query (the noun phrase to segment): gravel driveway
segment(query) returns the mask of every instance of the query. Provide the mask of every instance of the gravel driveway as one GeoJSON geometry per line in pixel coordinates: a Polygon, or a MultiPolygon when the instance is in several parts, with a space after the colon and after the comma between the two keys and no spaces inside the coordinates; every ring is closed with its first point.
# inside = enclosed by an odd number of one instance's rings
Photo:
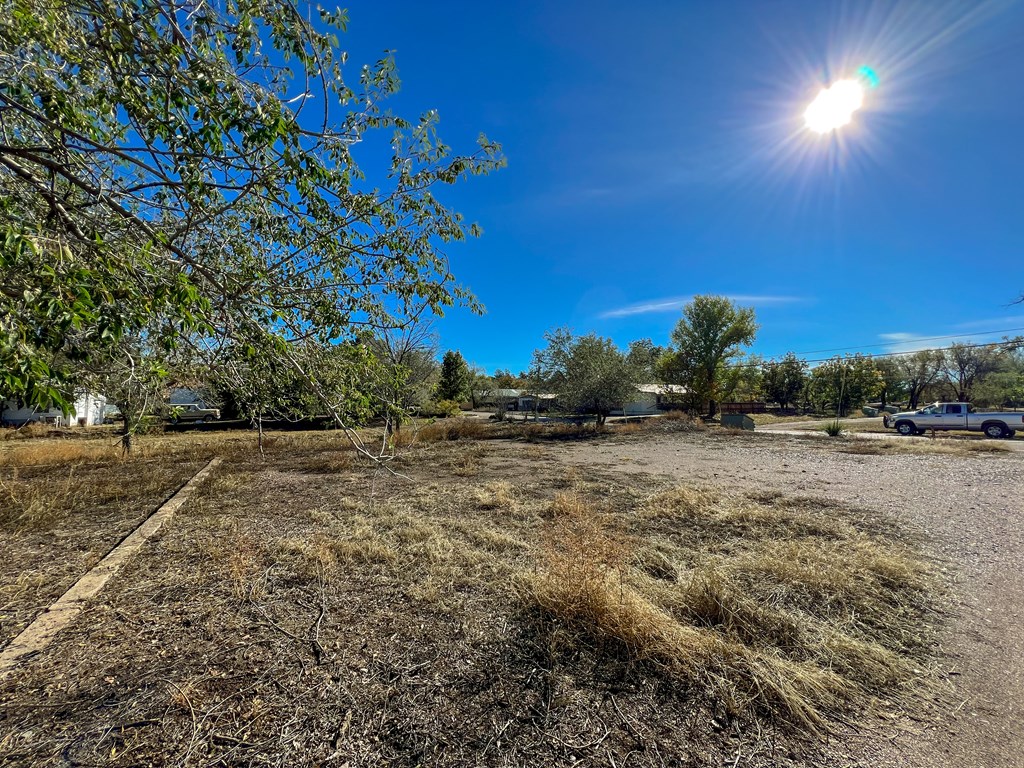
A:
{"type": "Polygon", "coordinates": [[[583,467],[596,465],[628,472],[641,471],[678,477],[682,481],[712,483],[747,489],[772,489],[832,497],[848,503],[890,512],[927,540],[936,555],[949,564],[953,608],[940,653],[956,698],[950,708],[939,713],[917,713],[892,728],[853,732],[829,746],[829,765],[865,768],[940,766],[944,768],[1021,768],[1024,764],[1024,514],[1023,458],[1020,453],[963,457],[934,455],[856,455],[839,452],[834,445],[783,434],[720,435],[714,434],[645,437],[639,441],[603,442],[563,445],[552,451],[565,463],[583,467]]]}

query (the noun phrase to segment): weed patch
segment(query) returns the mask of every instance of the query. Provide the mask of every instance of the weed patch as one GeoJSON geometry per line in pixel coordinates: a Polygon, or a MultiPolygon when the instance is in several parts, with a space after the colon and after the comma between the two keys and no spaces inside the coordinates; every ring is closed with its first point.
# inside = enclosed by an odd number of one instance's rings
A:
{"type": "Polygon", "coordinates": [[[650,665],[722,704],[732,716],[766,715],[815,729],[824,726],[828,716],[856,701],[867,703],[875,697],[891,695],[915,679],[916,658],[925,653],[930,635],[926,619],[932,570],[909,547],[861,529],[826,510],[825,514],[777,503],[775,496],[758,501],[704,488],[679,487],[654,496],[638,511],[638,525],[628,532],[617,528],[576,494],[558,494],[552,502],[536,571],[523,577],[524,601],[576,639],[575,644],[650,665]]]}

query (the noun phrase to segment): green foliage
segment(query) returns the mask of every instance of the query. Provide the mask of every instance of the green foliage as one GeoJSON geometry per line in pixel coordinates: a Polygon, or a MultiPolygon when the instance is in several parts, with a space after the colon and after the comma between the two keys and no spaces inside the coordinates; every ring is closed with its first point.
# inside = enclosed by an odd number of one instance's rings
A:
{"type": "Polygon", "coordinates": [[[692,406],[702,412],[713,413],[728,381],[730,363],[740,355],[743,347],[752,344],[758,329],[753,308],[741,308],[724,296],[697,296],[683,308],[683,315],[671,335],[673,346],[660,360],[658,370],[665,381],[686,386],[689,392],[692,406]]]}
{"type": "Polygon", "coordinates": [[[896,356],[892,358],[902,380],[902,385],[909,400],[909,406],[912,410],[917,408],[921,397],[924,391],[935,384],[940,378],[942,370],[943,358],[943,352],[934,350],[922,350],[909,354],[896,356]]]}
{"type": "Polygon", "coordinates": [[[591,334],[575,338],[569,329],[562,328],[545,333],[547,347],[534,353],[535,378],[549,390],[558,393],[561,404],[569,410],[597,415],[598,424],[602,424],[610,411],[635,398],[638,374],[625,355],[617,349],[611,340],[591,334]]]}
{"type": "Polygon", "coordinates": [[[858,354],[841,357],[837,356],[819,365],[812,370],[808,389],[810,397],[816,408],[821,411],[832,409],[839,415],[846,415],[853,406],[859,407],[879,394],[883,385],[881,375],[871,357],[858,354]]]}
{"type": "MultiPolygon", "coordinates": [[[[353,82],[343,76],[338,36],[345,28],[345,15],[322,12],[311,19],[290,0],[203,3],[177,13],[158,0],[9,0],[0,16],[0,105],[5,133],[0,149],[0,367],[4,391],[37,405],[66,402],[79,364],[126,335],[159,326],[147,343],[166,350],[197,337],[243,344],[266,334],[284,342],[326,345],[353,337],[363,328],[389,328],[460,303],[478,309],[474,297],[453,281],[443,247],[479,231],[437,200],[435,189],[502,165],[499,147],[481,136],[476,152],[458,156],[436,135],[437,115],[431,111],[412,122],[387,112],[386,100],[400,85],[390,56],[362,69],[353,82]],[[390,137],[394,155],[367,180],[351,152],[370,132],[382,130],[390,137]]],[[[262,348],[288,362],[287,348],[271,344],[262,348]]]]}
{"type": "Polygon", "coordinates": [[[283,342],[270,337],[247,345],[235,344],[226,347],[211,365],[216,390],[231,403],[240,416],[255,424],[267,419],[296,419],[321,415],[326,405],[340,414],[347,423],[363,424],[374,414],[378,405],[371,394],[371,382],[387,374],[365,346],[355,343],[338,344],[327,347],[307,343],[287,346],[277,354],[266,354],[263,347],[275,344],[283,346],[283,342]]]}
{"type": "Polygon", "coordinates": [[[909,384],[897,359],[892,357],[878,357],[873,360],[879,373],[881,382],[880,399],[882,407],[893,401],[902,400],[909,392],[909,384]]]}
{"type": "Polygon", "coordinates": [[[740,352],[730,364],[722,362],[718,376],[719,388],[718,394],[722,401],[753,401],[762,396],[762,373],[763,359],[758,355],[746,355],[740,352]]]}
{"type": "Polygon", "coordinates": [[[831,437],[839,437],[843,432],[843,426],[838,418],[828,423],[823,427],[826,434],[831,437]]]}
{"type": "Polygon", "coordinates": [[[372,391],[378,407],[378,414],[399,426],[413,413],[420,410],[429,400],[436,386],[438,367],[436,362],[437,340],[430,323],[417,322],[400,329],[383,329],[376,333],[364,336],[366,343],[380,367],[373,381],[372,391]]]}
{"type": "Polygon", "coordinates": [[[800,396],[806,386],[808,377],[807,372],[808,366],[806,360],[798,359],[794,353],[789,352],[780,361],[769,361],[762,364],[762,379],[761,384],[764,395],[769,402],[775,402],[784,408],[797,403],[800,396]]]}
{"type": "Polygon", "coordinates": [[[443,357],[436,393],[437,400],[461,402],[469,398],[472,381],[472,375],[468,366],[459,351],[448,350],[443,357]]]}
{"type": "Polygon", "coordinates": [[[959,402],[972,402],[975,387],[994,374],[1009,371],[1012,365],[1011,356],[1015,348],[1024,344],[1024,337],[1014,340],[1005,340],[1002,345],[996,344],[980,346],[956,343],[943,352],[941,368],[952,397],[959,402]]]}
{"type": "Polygon", "coordinates": [[[636,372],[637,376],[645,383],[655,383],[658,379],[658,366],[659,362],[666,351],[663,347],[654,345],[651,339],[645,338],[630,342],[627,357],[630,364],[636,372]]]}
{"type": "Polygon", "coordinates": [[[449,418],[461,415],[461,407],[459,401],[449,400],[437,400],[426,403],[420,410],[420,416],[428,418],[435,418],[440,417],[449,418]]]}

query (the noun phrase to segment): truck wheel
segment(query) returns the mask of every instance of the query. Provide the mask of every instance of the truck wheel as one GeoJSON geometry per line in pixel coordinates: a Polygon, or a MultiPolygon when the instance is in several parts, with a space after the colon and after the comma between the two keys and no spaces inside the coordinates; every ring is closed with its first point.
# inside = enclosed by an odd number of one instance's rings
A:
{"type": "Polygon", "coordinates": [[[211,423],[215,420],[213,416],[211,415],[203,418],[203,422],[206,423],[211,423]]]}
{"type": "Polygon", "coordinates": [[[900,435],[909,436],[916,434],[917,430],[912,422],[902,421],[896,424],[896,430],[900,435]]]}
{"type": "Polygon", "coordinates": [[[999,423],[991,423],[984,426],[983,429],[985,436],[994,439],[999,439],[1007,436],[1008,431],[1005,426],[999,423]]]}

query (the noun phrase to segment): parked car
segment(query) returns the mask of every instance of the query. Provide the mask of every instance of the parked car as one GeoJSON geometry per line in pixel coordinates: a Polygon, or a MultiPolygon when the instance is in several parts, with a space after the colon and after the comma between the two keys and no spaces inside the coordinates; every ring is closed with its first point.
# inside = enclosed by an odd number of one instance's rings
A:
{"type": "Polygon", "coordinates": [[[905,435],[923,434],[930,430],[954,430],[981,431],[989,438],[1011,438],[1017,429],[1024,429],[1024,412],[975,412],[970,404],[962,402],[950,403],[937,402],[915,411],[908,411],[884,416],[883,422],[886,427],[895,428],[898,433],[905,435]]]}
{"type": "Polygon", "coordinates": [[[208,423],[220,418],[220,410],[215,408],[207,408],[195,403],[188,404],[175,404],[171,406],[171,413],[169,417],[170,423],[175,424],[181,422],[204,422],[208,423]]]}

